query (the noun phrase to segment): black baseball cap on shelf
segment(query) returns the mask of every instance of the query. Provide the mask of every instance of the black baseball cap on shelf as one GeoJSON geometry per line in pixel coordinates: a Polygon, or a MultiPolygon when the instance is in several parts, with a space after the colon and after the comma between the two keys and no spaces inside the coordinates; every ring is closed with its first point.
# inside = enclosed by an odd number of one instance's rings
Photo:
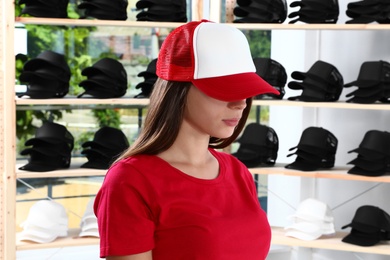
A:
{"type": "Polygon", "coordinates": [[[94,7],[90,7],[90,8],[84,10],[84,15],[81,16],[80,19],[85,19],[94,18],[100,20],[114,20],[123,21],[127,20],[127,13],[119,12],[106,12],[106,11],[99,8],[94,7]]]}
{"type": "Polygon", "coordinates": [[[316,127],[312,126],[307,128],[302,132],[298,145],[289,149],[289,151],[296,149],[302,150],[307,152],[313,154],[320,156],[324,156],[330,153],[335,154],[337,150],[338,140],[335,135],[328,130],[321,127],[316,127]]]}
{"type": "Polygon", "coordinates": [[[346,100],[347,103],[351,103],[368,104],[372,104],[381,99],[381,95],[377,94],[367,97],[359,97],[355,96],[351,98],[346,100]]]}
{"type": "Polygon", "coordinates": [[[136,15],[137,22],[138,21],[150,21],[169,22],[187,22],[187,16],[186,12],[182,11],[177,12],[166,15],[154,14],[150,13],[146,11],[142,11],[136,15]]]}
{"type": "Polygon", "coordinates": [[[18,93],[17,96],[19,97],[28,96],[33,99],[40,99],[57,98],[61,98],[65,96],[68,92],[69,90],[69,83],[67,82],[59,82],[56,80],[48,80],[36,78],[34,81],[29,83],[25,92],[18,93]]]}
{"type": "Polygon", "coordinates": [[[288,23],[294,23],[298,21],[309,23],[336,23],[338,19],[339,11],[339,7],[338,0],[303,0],[301,1],[295,1],[290,3],[290,7],[299,7],[301,8],[297,11],[289,13],[289,18],[299,17],[295,20],[292,20],[288,23]]]}
{"type": "Polygon", "coordinates": [[[85,94],[92,94],[92,92],[96,93],[97,91],[98,95],[94,94],[94,96],[101,97],[119,97],[124,96],[127,90],[127,85],[125,82],[113,81],[108,77],[104,75],[95,75],[90,77],[86,80],[81,81],[78,85],[85,89],[85,93],[79,96],[83,96],[85,94]]]}
{"type": "Polygon", "coordinates": [[[250,123],[244,128],[243,132],[240,137],[236,140],[240,145],[236,153],[233,153],[233,156],[237,157],[241,161],[248,167],[253,167],[258,166],[262,164],[269,165],[275,164],[279,147],[278,137],[274,129],[268,126],[257,123],[250,123]]]}
{"type": "Polygon", "coordinates": [[[337,68],[333,65],[331,63],[320,60],[316,60],[318,61],[314,62],[307,72],[298,71],[294,71],[291,73],[291,77],[296,80],[303,80],[306,78],[310,78],[320,82],[334,83],[338,83],[343,82],[343,78],[341,74],[337,68]]]}
{"type": "Polygon", "coordinates": [[[335,165],[333,164],[322,164],[313,162],[305,159],[299,156],[298,155],[294,162],[291,163],[286,165],[285,168],[287,169],[291,169],[303,171],[313,171],[321,169],[328,169],[333,167],[335,165]]]}
{"type": "Polygon", "coordinates": [[[112,149],[122,152],[123,151],[129,147],[129,143],[127,138],[123,132],[119,129],[111,127],[106,126],[102,126],[99,130],[95,132],[93,140],[91,141],[84,142],[81,147],[100,147],[112,149]]]}
{"type": "Polygon", "coordinates": [[[307,87],[305,88],[304,88],[301,94],[302,95],[296,96],[288,97],[288,100],[300,101],[309,102],[331,102],[336,101],[339,99],[339,95],[336,93],[330,93],[320,89],[311,87],[307,87]]]}
{"type": "Polygon", "coordinates": [[[21,15],[27,14],[28,15],[36,17],[53,18],[68,18],[67,10],[67,6],[69,2],[69,0],[46,1],[37,1],[21,0],[20,2],[19,0],[19,5],[25,4],[21,11],[21,15]]]}
{"type": "Polygon", "coordinates": [[[287,16],[286,10],[282,7],[275,6],[271,4],[259,3],[255,2],[255,4],[251,4],[250,6],[236,6],[233,10],[233,14],[238,17],[259,17],[259,19],[264,19],[269,22],[278,23],[283,23],[285,20],[287,16]]]}
{"type": "Polygon", "coordinates": [[[36,57],[29,60],[24,64],[23,69],[25,71],[34,71],[38,69],[45,68],[49,66],[53,66],[63,70],[66,77],[70,77],[71,74],[69,65],[68,65],[64,55],[60,53],[49,50],[46,50],[42,52],[36,57]]]}
{"type": "Polygon", "coordinates": [[[385,157],[378,159],[371,160],[361,155],[358,155],[356,158],[347,163],[347,164],[351,164],[356,166],[364,170],[373,171],[387,170],[386,169],[388,163],[387,161],[388,161],[387,157],[385,157]]]}
{"type": "Polygon", "coordinates": [[[256,69],[256,73],[262,78],[279,91],[280,95],[270,94],[262,94],[255,97],[256,99],[271,98],[278,99],[282,99],[285,93],[284,89],[287,79],[287,74],[285,69],[282,64],[277,61],[270,58],[266,58],[255,57],[253,60],[256,69]]]}
{"type": "Polygon", "coordinates": [[[135,90],[136,89],[148,88],[148,89],[153,87],[157,79],[158,78],[147,78],[147,79],[139,83],[135,86],[135,90]]]}
{"type": "Polygon", "coordinates": [[[291,153],[286,156],[289,157],[295,155],[308,162],[315,164],[323,165],[323,168],[333,167],[334,165],[335,159],[335,155],[334,153],[330,153],[323,155],[314,154],[306,151],[304,150],[298,149],[293,153],[291,153]]]}
{"type": "Polygon", "coordinates": [[[186,7],[186,0],[140,0],[136,2],[136,7],[138,10],[141,9],[149,8],[155,5],[169,6],[173,6],[186,7]]]}
{"type": "Polygon", "coordinates": [[[390,156],[390,133],[385,131],[375,130],[368,130],[365,134],[358,148],[356,148],[347,152],[350,153],[354,152],[359,154],[370,160],[380,159],[384,157],[390,156]]]}
{"type": "Polygon", "coordinates": [[[89,81],[84,81],[82,85],[83,89],[84,87],[84,92],[78,95],[77,98],[96,98],[101,99],[114,98],[118,98],[123,97],[126,93],[127,89],[115,87],[116,86],[110,86],[111,88],[100,86],[96,84],[86,84],[91,82],[89,81]]]}
{"type": "Polygon", "coordinates": [[[91,77],[97,74],[103,74],[110,78],[127,84],[127,73],[122,63],[115,59],[106,57],[99,60],[91,66],[83,69],[82,71],[82,75],[84,76],[91,77]]]}
{"type": "MultiPolygon", "coordinates": [[[[382,83],[378,83],[378,84],[373,86],[369,88],[359,88],[347,94],[346,97],[356,96],[357,97],[362,97],[360,98],[375,96],[377,95],[382,96],[382,93],[386,87],[386,85],[382,83]]],[[[390,91],[390,86],[389,89],[390,91]]]]}
{"type": "Polygon", "coordinates": [[[152,60],[148,63],[148,64],[145,71],[140,72],[137,76],[140,77],[144,77],[145,79],[145,80],[149,78],[157,78],[156,71],[157,58],[152,60]]]}
{"type": "Polygon", "coordinates": [[[69,132],[65,126],[52,122],[47,121],[43,123],[41,127],[37,128],[35,133],[35,137],[30,139],[25,142],[25,146],[29,146],[34,145],[41,142],[45,142],[51,144],[59,144],[64,142],[71,148],[69,149],[73,149],[74,145],[74,139],[73,135],[69,132]]]}
{"type": "Polygon", "coordinates": [[[126,89],[128,85],[124,82],[116,81],[109,77],[104,74],[95,74],[90,76],[89,75],[88,79],[84,80],[79,83],[79,86],[86,87],[98,87],[105,88],[108,90],[118,87],[122,89],[126,89]]]}
{"type": "Polygon", "coordinates": [[[386,83],[390,84],[390,63],[386,61],[381,60],[377,61],[367,61],[362,63],[360,69],[359,74],[357,80],[348,83],[343,86],[346,87],[356,86],[360,88],[369,88],[375,86],[379,83],[386,83]]]}
{"type": "Polygon", "coordinates": [[[98,8],[110,13],[116,12],[121,13],[126,13],[127,11],[128,1],[126,0],[114,0],[116,1],[108,0],[83,0],[78,6],[79,9],[98,8]]]}
{"type": "MultiPolygon", "coordinates": [[[[289,4],[291,5],[288,6],[293,7],[299,7],[308,6],[314,8],[312,9],[316,9],[333,10],[336,6],[337,0],[335,1],[330,1],[312,0],[302,0],[300,1],[295,1],[289,4]]],[[[337,6],[338,8],[338,3],[337,6]]]]}
{"type": "Polygon", "coordinates": [[[84,168],[101,169],[108,169],[110,165],[112,162],[111,158],[109,158],[98,153],[96,153],[92,150],[88,149],[89,150],[84,150],[84,155],[87,157],[88,161],[80,166],[80,168],[84,168]]]}
{"type": "Polygon", "coordinates": [[[343,89],[343,83],[342,81],[337,84],[320,81],[318,81],[312,78],[308,77],[301,81],[302,82],[296,81],[291,81],[287,84],[290,89],[297,90],[304,90],[305,88],[309,88],[320,93],[326,93],[333,94],[334,98],[338,99],[343,89]]]}
{"type": "Polygon", "coordinates": [[[367,176],[374,177],[381,176],[385,175],[387,171],[387,167],[383,167],[380,169],[376,170],[364,169],[356,165],[347,171],[347,173],[357,175],[367,176]]]}
{"type": "Polygon", "coordinates": [[[21,170],[37,172],[40,172],[53,171],[53,170],[69,168],[71,160],[71,156],[53,155],[52,156],[45,154],[41,153],[38,151],[32,151],[29,153],[30,157],[28,160],[28,163],[18,168],[21,170]]]}
{"type": "Polygon", "coordinates": [[[48,143],[43,141],[37,141],[32,147],[23,149],[20,153],[20,155],[27,155],[38,152],[39,153],[49,156],[66,156],[70,157],[71,153],[71,149],[68,144],[64,142],[55,144],[48,143]]]}
{"type": "Polygon", "coordinates": [[[154,84],[149,83],[145,82],[142,82],[136,85],[136,89],[141,89],[141,93],[140,93],[133,97],[135,98],[148,98],[152,92],[154,87],[154,84]]]}
{"type": "Polygon", "coordinates": [[[70,74],[66,73],[63,70],[56,67],[50,66],[38,68],[37,69],[33,71],[29,71],[23,70],[19,76],[19,80],[22,82],[30,82],[38,79],[44,79],[60,81],[65,82],[69,82],[70,78],[70,74]]]}
{"type": "Polygon", "coordinates": [[[342,230],[348,227],[352,227],[352,232],[342,239],[343,242],[354,244],[362,246],[372,246],[378,243],[382,240],[386,240],[390,239],[390,216],[387,212],[380,208],[376,206],[370,205],[364,205],[357,209],[352,220],[349,224],[342,226],[342,230]]]}
{"type": "Polygon", "coordinates": [[[261,9],[272,10],[276,13],[282,14],[282,18],[284,15],[284,19],[286,18],[287,14],[287,4],[285,0],[237,0],[236,2],[239,8],[240,7],[253,7],[257,9],[261,9]]]}

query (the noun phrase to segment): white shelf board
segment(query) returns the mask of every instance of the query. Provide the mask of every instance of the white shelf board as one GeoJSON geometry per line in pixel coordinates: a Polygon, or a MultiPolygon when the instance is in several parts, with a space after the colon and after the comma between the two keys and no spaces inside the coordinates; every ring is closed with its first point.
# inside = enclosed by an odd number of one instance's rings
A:
{"type": "Polygon", "coordinates": [[[278,175],[295,176],[302,177],[319,178],[334,179],[354,181],[380,182],[390,183],[390,175],[376,176],[367,176],[350,174],[346,172],[353,166],[348,167],[344,166],[335,167],[330,169],[311,171],[303,171],[297,170],[287,169],[283,166],[279,164],[276,164],[275,167],[265,167],[251,168],[249,169],[252,174],[269,175],[278,175]]]}

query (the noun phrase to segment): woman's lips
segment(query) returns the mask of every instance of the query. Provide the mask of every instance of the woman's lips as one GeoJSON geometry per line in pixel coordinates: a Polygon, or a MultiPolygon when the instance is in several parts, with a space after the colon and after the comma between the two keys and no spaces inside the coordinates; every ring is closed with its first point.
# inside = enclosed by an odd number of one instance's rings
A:
{"type": "Polygon", "coordinates": [[[233,127],[238,125],[240,119],[224,119],[223,121],[227,126],[231,126],[233,127]]]}

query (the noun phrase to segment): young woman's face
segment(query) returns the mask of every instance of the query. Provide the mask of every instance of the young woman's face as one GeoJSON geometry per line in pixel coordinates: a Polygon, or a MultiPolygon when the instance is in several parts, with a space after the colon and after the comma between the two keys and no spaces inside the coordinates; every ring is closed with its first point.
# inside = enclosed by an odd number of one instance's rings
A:
{"type": "Polygon", "coordinates": [[[190,125],[193,129],[201,134],[203,134],[218,138],[229,138],[233,133],[235,128],[238,124],[246,105],[246,99],[229,102],[219,100],[209,97],[194,86],[191,86],[187,98],[187,104],[184,116],[184,121],[190,125]]]}

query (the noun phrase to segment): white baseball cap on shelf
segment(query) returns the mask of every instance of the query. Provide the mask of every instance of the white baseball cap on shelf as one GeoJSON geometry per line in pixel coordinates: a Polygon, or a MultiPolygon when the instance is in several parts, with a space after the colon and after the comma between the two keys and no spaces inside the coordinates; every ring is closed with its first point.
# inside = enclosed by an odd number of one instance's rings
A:
{"type": "Polygon", "coordinates": [[[27,240],[39,243],[48,243],[53,241],[58,237],[62,237],[67,236],[68,232],[68,217],[65,209],[62,204],[49,200],[40,200],[33,204],[30,209],[26,220],[19,225],[24,229],[18,236],[19,241],[27,240]]]}
{"type": "Polygon", "coordinates": [[[334,235],[335,233],[334,225],[333,220],[333,215],[331,210],[327,204],[321,201],[312,198],[308,198],[300,203],[295,213],[287,218],[292,219],[293,224],[285,227],[286,232],[285,235],[308,241],[317,239],[324,235],[334,235]]]}
{"type": "Polygon", "coordinates": [[[50,200],[40,200],[33,204],[30,209],[27,218],[21,225],[22,227],[26,223],[32,224],[38,227],[47,228],[51,228],[55,227],[59,225],[68,225],[68,217],[65,209],[63,205],[57,202],[50,200]]]}

